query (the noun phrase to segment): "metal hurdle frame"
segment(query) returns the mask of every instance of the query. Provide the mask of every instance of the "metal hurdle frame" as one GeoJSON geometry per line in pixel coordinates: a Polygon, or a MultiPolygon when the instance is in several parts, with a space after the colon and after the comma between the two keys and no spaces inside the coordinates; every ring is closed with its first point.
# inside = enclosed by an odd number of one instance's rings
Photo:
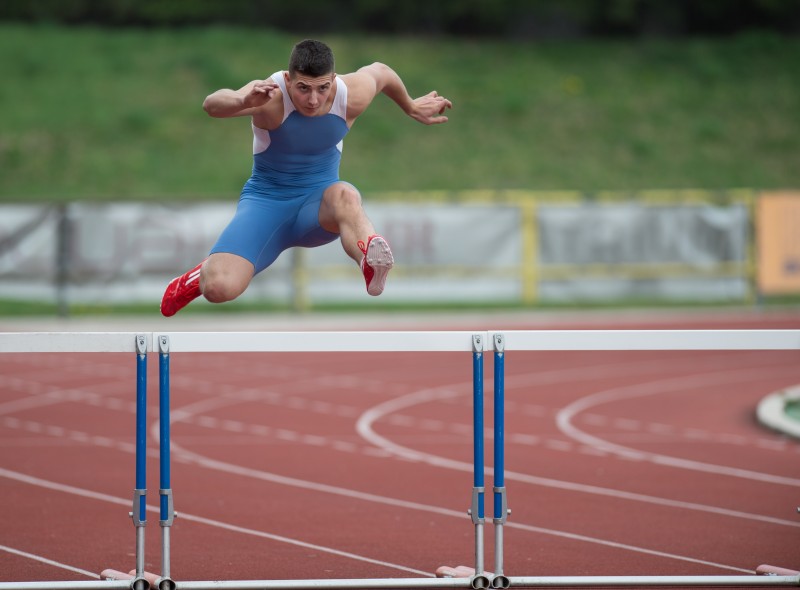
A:
{"type": "Polygon", "coordinates": [[[224,333],[194,332],[154,333],[153,342],[158,344],[160,359],[160,401],[161,493],[172,494],[162,474],[169,474],[169,427],[164,425],[169,423],[169,355],[176,352],[460,352],[471,352],[473,356],[473,399],[475,403],[475,484],[470,512],[475,523],[475,573],[472,577],[356,579],[201,581],[177,582],[170,578],[169,549],[169,530],[174,514],[171,501],[166,514],[162,496],[162,571],[155,583],[158,590],[185,590],[352,589],[469,588],[484,590],[491,587],[492,578],[483,572],[483,479],[484,475],[483,448],[483,364],[485,332],[398,332],[228,332],[224,333]]]}
{"type": "MultiPolygon", "coordinates": [[[[693,350],[725,350],[800,350],[800,330],[539,330],[490,332],[494,341],[506,350],[523,351],[620,351],[639,350],[662,351],[693,350]]],[[[800,586],[800,575],[699,575],[695,576],[571,576],[549,577],[521,576],[506,578],[510,587],[530,588],[537,587],[711,587],[800,586]]]]}
{"type": "Polygon", "coordinates": [[[130,579],[118,580],[76,581],[10,582],[0,582],[0,588],[7,590],[148,590],[151,586],[144,576],[146,509],[146,443],[147,439],[146,422],[147,396],[147,355],[152,349],[152,335],[148,333],[118,332],[80,332],[74,333],[62,332],[32,333],[0,333],[0,353],[134,353],[136,358],[136,406],[135,485],[133,493],[132,509],[129,513],[135,529],[135,573],[130,579]]]}
{"type": "Polygon", "coordinates": [[[162,530],[162,573],[155,583],[156,590],[282,590],[412,588],[471,588],[475,590],[544,587],[701,587],[800,586],[800,575],[652,576],[505,576],[503,560],[503,528],[509,512],[504,481],[504,390],[505,356],[508,351],[714,350],[800,350],[800,330],[543,330],[539,331],[438,332],[229,332],[225,333],[185,332],[141,334],[127,333],[30,333],[0,334],[0,352],[136,352],[137,358],[137,468],[132,517],[136,532],[136,574],[133,579],[80,582],[20,582],[0,583],[0,590],[147,590],[149,583],[143,576],[145,511],[144,464],[144,421],[146,382],[146,355],[157,342],[159,358],[160,462],[160,522],[162,530]],[[174,352],[403,352],[470,351],[473,357],[474,474],[471,507],[468,511],[475,528],[475,574],[467,578],[408,578],[289,580],[174,581],[170,574],[170,531],[175,515],[170,485],[169,448],[169,355],[174,352]],[[493,518],[495,546],[494,573],[484,572],[484,549],[483,374],[483,356],[488,351],[494,352],[494,445],[493,518]]]}

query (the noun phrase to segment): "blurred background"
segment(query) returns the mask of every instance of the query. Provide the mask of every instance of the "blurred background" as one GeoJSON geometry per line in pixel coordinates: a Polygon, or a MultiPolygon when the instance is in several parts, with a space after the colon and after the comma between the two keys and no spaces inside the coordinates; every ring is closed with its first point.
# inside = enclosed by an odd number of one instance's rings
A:
{"type": "Polygon", "coordinates": [[[202,260],[231,215],[253,162],[249,119],[213,120],[201,110],[203,99],[218,88],[235,88],[284,68],[294,42],[317,37],[332,46],[340,74],[379,60],[395,68],[414,97],[435,90],[454,101],[448,124],[425,128],[409,120],[389,99],[379,97],[345,140],[341,177],[361,189],[369,216],[392,245],[397,263],[384,296],[367,298],[360,273],[335,243],[319,249],[287,251],[238,301],[218,307],[199,300],[182,313],[258,310],[524,309],[653,306],[799,305],[800,299],[800,3],[795,0],[433,0],[306,0],[302,5],[268,0],[3,0],[0,9],[0,314],[76,315],[133,312],[155,315],[166,282],[202,260]]]}

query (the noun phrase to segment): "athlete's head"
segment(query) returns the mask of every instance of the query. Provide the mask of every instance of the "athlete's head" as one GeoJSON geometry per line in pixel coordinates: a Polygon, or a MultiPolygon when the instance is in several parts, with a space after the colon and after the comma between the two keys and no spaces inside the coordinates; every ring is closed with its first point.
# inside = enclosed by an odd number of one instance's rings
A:
{"type": "Polygon", "coordinates": [[[331,49],[322,42],[311,40],[305,40],[295,45],[291,53],[288,72],[284,74],[288,93],[292,102],[300,113],[306,116],[316,116],[325,113],[325,106],[331,94],[335,76],[334,69],[334,59],[331,49]]]}
{"type": "Polygon", "coordinates": [[[301,74],[312,77],[319,77],[334,73],[334,57],[330,48],[325,44],[319,41],[313,40],[305,40],[296,44],[293,49],[290,56],[288,71],[293,78],[296,74],[301,74]]]}

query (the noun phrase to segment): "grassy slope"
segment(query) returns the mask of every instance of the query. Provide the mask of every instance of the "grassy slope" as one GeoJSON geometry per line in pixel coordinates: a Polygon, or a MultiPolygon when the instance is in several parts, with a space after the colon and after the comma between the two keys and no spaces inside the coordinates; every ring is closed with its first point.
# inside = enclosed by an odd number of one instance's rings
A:
{"type": "MultiPolygon", "coordinates": [[[[342,176],[366,191],[495,188],[599,190],[661,188],[800,187],[800,41],[753,35],[737,39],[621,42],[603,41],[526,43],[356,37],[326,39],[337,53],[337,69],[344,73],[376,59],[391,64],[403,77],[413,95],[435,89],[455,101],[449,124],[425,129],[407,118],[386,98],[377,101],[346,140],[342,176]]],[[[248,120],[210,120],[199,108],[204,96],[219,87],[234,87],[284,67],[294,37],[267,31],[216,29],[156,31],[37,28],[1,25],[0,34],[0,201],[71,198],[235,198],[250,169],[250,133],[248,120]]]]}

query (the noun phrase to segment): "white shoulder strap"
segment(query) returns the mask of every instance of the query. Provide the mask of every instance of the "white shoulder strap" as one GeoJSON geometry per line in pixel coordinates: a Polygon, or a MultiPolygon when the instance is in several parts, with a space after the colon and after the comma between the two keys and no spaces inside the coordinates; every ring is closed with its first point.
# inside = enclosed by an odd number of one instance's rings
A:
{"type": "Polygon", "coordinates": [[[286,121],[286,119],[292,111],[296,110],[287,92],[283,71],[279,71],[270,76],[270,77],[279,87],[281,91],[283,99],[284,111],[282,120],[286,121]]]}

